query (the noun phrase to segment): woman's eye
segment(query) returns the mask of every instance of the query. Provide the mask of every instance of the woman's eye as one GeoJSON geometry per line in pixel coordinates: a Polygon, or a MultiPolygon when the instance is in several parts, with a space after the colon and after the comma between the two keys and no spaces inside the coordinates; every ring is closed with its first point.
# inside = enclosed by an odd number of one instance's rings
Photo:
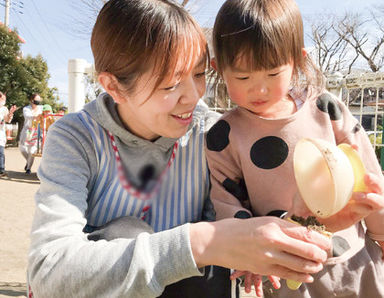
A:
{"type": "Polygon", "coordinates": [[[198,78],[202,77],[206,75],[207,71],[203,71],[205,72],[196,73],[195,76],[197,78],[198,78]]]}
{"type": "Polygon", "coordinates": [[[237,80],[245,80],[249,79],[249,77],[236,77],[237,80]]]}
{"type": "Polygon", "coordinates": [[[168,91],[173,91],[178,87],[180,83],[178,83],[174,85],[169,87],[163,88],[163,90],[168,91]]]}

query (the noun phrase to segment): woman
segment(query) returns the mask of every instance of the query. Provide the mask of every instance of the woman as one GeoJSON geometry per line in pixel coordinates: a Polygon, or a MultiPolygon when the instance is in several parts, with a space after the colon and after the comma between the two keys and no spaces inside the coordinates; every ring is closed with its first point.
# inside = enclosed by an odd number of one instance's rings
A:
{"type": "MultiPolygon", "coordinates": [[[[217,222],[201,222],[204,205],[208,202],[209,183],[204,151],[204,133],[219,117],[198,100],[205,92],[205,75],[208,59],[206,40],[200,28],[182,7],[169,0],[109,0],[100,12],[93,30],[91,44],[99,81],[106,91],[78,113],[68,114],[50,127],[41,164],[38,173],[42,185],[36,195],[36,211],[32,229],[28,271],[30,286],[36,297],[53,297],[59,295],[65,297],[158,297],[166,286],[187,278],[204,275],[200,268],[209,265],[217,265],[228,268],[238,268],[267,275],[272,274],[305,282],[313,281],[309,274],[320,271],[330,242],[319,234],[274,217],[255,218],[246,220],[228,219],[217,222]],[[121,235],[101,240],[93,233],[119,218],[129,218],[125,229],[134,231],[132,236],[121,235]]],[[[185,287],[185,294],[180,292],[179,297],[196,294],[185,287]]],[[[230,297],[232,289],[228,286],[226,295],[230,297]]]]}
{"type": "Polygon", "coordinates": [[[19,144],[19,148],[23,156],[26,160],[26,164],[24,169],[26,172],[26,174],[31,174],[31,170],[34,160],[33,154],[35,154],[37,150],[38,136],[38,127],[34,122],[42,113],[41,97],[37,94],[32,94],[29,99],[30,103],[29,105],[23,108],[24,124],[23,128],[21,132],[19,144]]]}

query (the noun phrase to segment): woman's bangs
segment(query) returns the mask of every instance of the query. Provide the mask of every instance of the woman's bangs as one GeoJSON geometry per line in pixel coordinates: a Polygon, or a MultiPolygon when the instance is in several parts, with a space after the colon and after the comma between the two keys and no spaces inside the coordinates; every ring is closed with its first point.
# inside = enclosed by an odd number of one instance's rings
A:
{"type": "MultiPolygon", "coordinates": [[[[199,61],[204,58],[208,57],[207,46],[206,40],[204,35],[201,31],[194,27],[184,30],[179,36],[174,48],[171,53],[170,69],[174,70],[172,75],[174,76],[176,73],[181,76],[184,74],[190,73],[199,61]]],[[[209,61],[206,59],[206,63],[209,61]]]]}

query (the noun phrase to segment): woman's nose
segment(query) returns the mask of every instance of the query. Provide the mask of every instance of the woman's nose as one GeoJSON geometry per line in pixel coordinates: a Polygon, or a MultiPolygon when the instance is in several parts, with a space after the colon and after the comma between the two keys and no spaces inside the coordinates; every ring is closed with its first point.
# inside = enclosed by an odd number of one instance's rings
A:
{"type": "Polygon", "coordinates": [[[194,103],[198,101],[203,94],[205,89],[205,85],[201,85],[201,83],[197,82],[191,75],[189,78],[185,80],[184,85],[183,92],[180,99],[180,103],[185,104],[194,103]]]}

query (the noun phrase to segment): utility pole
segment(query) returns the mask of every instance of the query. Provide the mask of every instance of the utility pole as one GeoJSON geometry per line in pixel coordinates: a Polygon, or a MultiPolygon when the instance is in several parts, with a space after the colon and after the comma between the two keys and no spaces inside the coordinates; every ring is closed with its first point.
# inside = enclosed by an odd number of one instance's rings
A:
{"type": "Polygon", "coordinates": [[[10,10],[11,0],[5,0],[5,20],[4,22],[6,27],[9,27],[9,14],[10,10]]]}

